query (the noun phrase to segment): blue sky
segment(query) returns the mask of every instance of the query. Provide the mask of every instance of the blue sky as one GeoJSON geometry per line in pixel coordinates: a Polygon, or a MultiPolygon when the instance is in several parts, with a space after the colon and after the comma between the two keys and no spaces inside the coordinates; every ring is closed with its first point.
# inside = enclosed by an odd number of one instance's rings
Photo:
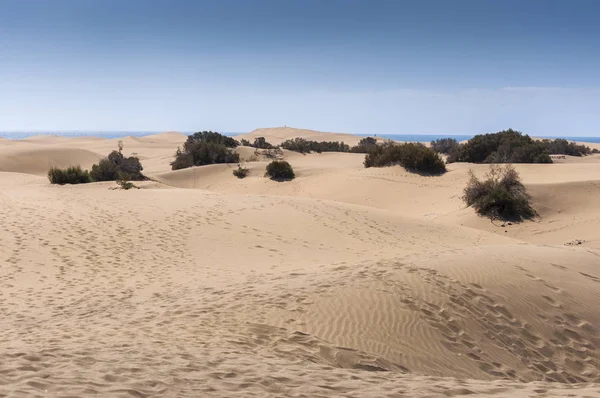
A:
{"type": "Polygon", "coordinates": [[[600,1],[480,0],[361,1],[349,0],[221,0],[217,1],[145,0],[0,0],[0,130],[182,130],[250,131],[254,128],[285,125],[327,131],[391,134],[469,134],[491,132],[510,127],[535,135],[600,136],[600,1]]]}

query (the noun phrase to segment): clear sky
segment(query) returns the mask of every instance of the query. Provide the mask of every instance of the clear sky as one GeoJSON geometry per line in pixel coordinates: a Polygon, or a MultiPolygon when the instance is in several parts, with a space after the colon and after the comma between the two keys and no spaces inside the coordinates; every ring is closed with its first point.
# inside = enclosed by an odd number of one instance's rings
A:
{"type": "Polygon", "coordinates": [[[467,134],[491,132],[510,127],[535,135],[600,136],[600,1],[592,0],[453,0],[377,1],[331,0],[0,0],[0,130],[109,130],[192,131],[208,129],[229,132],[284,125],[328,131],[392,134],[467,134]]]}

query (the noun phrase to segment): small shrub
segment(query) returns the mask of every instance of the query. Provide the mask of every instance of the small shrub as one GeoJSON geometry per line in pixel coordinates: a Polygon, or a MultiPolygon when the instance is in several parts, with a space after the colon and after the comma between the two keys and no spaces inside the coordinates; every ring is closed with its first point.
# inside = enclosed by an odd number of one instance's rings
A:
{"type": "Polygon", "coordinates": [[[266,176],[267,176],[274,180],[291,180],[295,178],[295,174],[291,165],[286,161],[279,161],[275,160],[268,164],[266,168],[266,176]]]}
{"type": "Polygon", "coordinates": [[[80,166],[71,166],[65,169],[61,169],[53,167],[48,171],[48,178],[51,184],[57,184],[61,185],[68,184],[78,184],[87,183],[91,182],[90,174],[87,170],[83,170],[80,166]]]}
{"type": "Polygon", "coordinates": [[[230,149],[235,147],[240,144],[232,138],[210,131],[205,131],[192,134],[189,136],[184,144],[183,148],[178,148],[175,154],[175,158],[171,163],[172,169],[175,170],[196,166],[220,163],[234,163],[239,162],[239,154],[230,149]]]}
{"type": "Polygon", "coordinates": [[[434,141],[431,141],[431,148],[436,152],[448,155],[456,149],[459,145],[456,139],[450,138],[441,138],[443,139],[438,139],[434,141]]]}
{"type": "Polygon", "coordinates": [[[266,141],[267,140],[263,137],[257,137],[252,145],[254,148],[263,149],[269,149],[273,148],[273,145],[266,141]]]}
{"type": "Polygon", "coordinates": [[[462,200],[469,206],[471,206],[481,215],[487,216],[493,219],[497,218],[509,220],[513,219],[517,220],[534,217],[536,214],[530,203],[531,199],[522,183],[518,174],[514,168],[510,165],[503,166],[492,165],[484,180],[479,180],[470,170],[470,179],[464,190],[462,200]]]}
{"type": "Polygon", "coordinates": [[[120,150],[118,151],[113,151],[105,158],[100,160],[98,164],[93,165],[89,175],[93,181],[116,181],[123,178],[126,174],[128,180],[135,180],[137,181],[146,179],[141,172],[143,168],[138,158],[136,157],[125,157],[120,150]]]}
{"type": "Polygon", "coordinates": [[[417,143],[405,143],[401,144],[387,143],[386,144],[373,147],[366,156],[364,163],[365,167],[383,167],[397,165],[401,165],[407,170],[412,172],[435,175],[446,172],[446,167],[443,161],[437,153],[421,144],[417,143]]]}
{"type": "Polygon", "coordinates": [[[241,179],[246,177],[249,173],[249,169],[247,168],[243,168],[239,165],[238,164],[238,168],[233,170],[233,175],[241,179]]]}
{"type": "Polygon", "coordinates": [[[595,154],[600,153],[600,149],[599,151],[597,148],[593,148],[595,149],[592,149],[591,153],[595,154]]]}
{"type": "Polygon", "coordinates": [[[365,137],[359,141],[358,145],[354,146],[355,147],[350,148],[350,152],[355,153],[368,153],[371,149],[377,145],[377,141],[376,138],[372,137],[365,137]]]}
{"type": "Polygon", "coordinates": [[[251,147],[252,145],[252,144],[249,140],[242,138],[240,141],[240,145],[242,146],[251,147]]]}

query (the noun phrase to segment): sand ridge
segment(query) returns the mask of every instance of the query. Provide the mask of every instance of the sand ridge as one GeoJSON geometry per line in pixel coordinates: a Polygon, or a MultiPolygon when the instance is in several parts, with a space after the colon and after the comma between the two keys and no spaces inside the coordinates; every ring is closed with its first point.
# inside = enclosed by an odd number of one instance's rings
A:
{"type": "Polygon", "coordinates": [[[117,140],[60,140],[0,145],[0,254],[0,396],[455,396],[471,394],[486,396],[595,396],[600,394],[600,316],[596,309],[600,296],[600,208],[591,200],[600,188],[599,155],[552,165],[517,165],[541,215],[536,221],[508,226],[478,218],[459,199],[470,168],[482,175],[486,167],[456,164],[442,177],[418,177],[399,168],[364,169],[360,154],[282,154],[293,164],[298,177],[292,182],[273,182],[263,177],[266,161],[244,162],[251,175],[241,181],[231,174],[235,165],[213,165],[171,172],[169,163],[175,150],[186,138],[172,133],[124,140],[126,154],[138,154],[151,181],[139,183],[142,189],[127,191],[110,190],[114,183],[50,186],[43,171],[55,154],[64,165],[90,162],[116,148],[117,140]],[[581,245],[565,246],[573,238],[585,241],[581,245]]]}

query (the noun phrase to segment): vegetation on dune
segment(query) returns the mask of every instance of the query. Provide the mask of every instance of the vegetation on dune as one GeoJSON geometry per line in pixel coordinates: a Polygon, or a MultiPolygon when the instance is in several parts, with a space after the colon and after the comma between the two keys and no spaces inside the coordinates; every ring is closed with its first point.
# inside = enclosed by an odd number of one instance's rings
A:
{"type": "Polygon", "coordinates": [[[98,164],[93,165],[90,172],[90,176],[93,181],[116,181],[121,179],[128,180],[136,180],[134,181],[144,180],[145,178],[141,172],[143,168],[138,158],[136,157],[126,157],[122,154],[122,150],[120,148],[119,151],[113,151],[105,158],[100,160],[98,164]]]}
{"type": "Polygon", "coordinates": [[[365,167],[383,167],[397,165],[401,165],[407,170],[413,172],[432,175],[438,175],[446,172],[446,167],[443,161],[438,154],[431,149],[419,143],[409,143],[397,144],[392,142],[381,145],[377,145],[372,148],[366,156],[364,163],[365,167]]]}
{"type": "Polygon", "coordinates": [[[143,167],[137,157],[126,157],[122,154],[123,146],[122,140],[118,143],[118,151],[112,151],[107,157],[100,160],[99,163],[92,166],[91,171],[82,170],[80,166],[72,166],[65,169],[51,168],[48,173],[48,178],[52,184],[77,184],[104,181],[113,181],[144,180],[145,178],[142,173],[143,167]]]}
{"type": "Polygon", "coordinates": [[[443,138],[441,139],[433,140],[430,145],[433,150],[439,153],[448,155],[454,151],[460,146],[456,139],[452,138],[443,138]]]}
{"type": "Polygon", "coordinates": [[[268,164],[266,168],[266,174],[264,174],[274,180],[281,181],[287,180],[291,180],[295,178],[295,174],[291,165],[286,161],[281,161],[275,160],[268,164]]]}
{"type": "Polygon", "coordinates": [[[553,139],[555,140],[545,139],[541,141],[546,147],[549,154],[559,154],[573,156],[585,156],[594,152],[588,146],[584,145],[580,145],[573,142],[570,142],[565,139],[560,139],[553,139]]]}
{"type": "Polygon", "coordinates": [[[556,154],[574,156],[585,156],[594,152],[587,146],[577,144],[564,139],[553,139],[535,140],[527,135],[517,131],[510,129],[495,133],[477,135],[464,144],[458,144],[450,148],[448,152],[448,163],[457,162],[486,163],[552,163],[550,156],[556,154]]]}
{"type": "Polygon", "coordinates": [[[377,145],[377,139],[373,137],[366,137],[362,139],[361,139],[357,145],[351,148],[350,147],[350,152],[355,153],[367,153],[373,148],[377,145]]]}
{"type": "Polygon", "coordinates": [[[238,168],[233,170],[233,175],[241,179],[246,177],[249,173],[249,170],[250,169],[241,167],[241,165],[238,165],[238,168]]]}
{"type": "Polygon", "coordinates": [[[490,134],[477,135],[464,144],[457,146],[449,155],[448,162],[494,163],[552,163],[546,146],[543,142],[534,140],[530,137],[512,129],[490,134]]]}
{"type": "Polygon", "coordinates": [[[90,174],[87,170],[83,170],[80,166],[71,166],[65,169],[60,169],[53,166],[48,172],[48,178],[51,184],[57,184],[61,185],[68,184],[78,184],[87,183],[91,182],[90,174]]]}
{"type": "Polygon", "coordinates": [[[234,163],[239,162],[239,155],[231,149],[236,147],[240,144],[231,137],[228,137],[216,132],[208,131],[193,133],[187,139],[182,148],[178,148],[175,154],[175,158],[171,164],[172,170],[176,170],[196,166],[220,163],[234,163]]]}
{"type": "Polygon", "coordinates": [[[286,140],[280,144],[281,148],[296,152],[305,153],[315,152],[319,153],[324,152],[349,152],[351,147],[343,142],[333,141],[325,141],[319,142],[305,139],[300,137],[286,140]]]}
{"type": "Polygon", "coordinates": [[[240,145],[249,147],[253,147],[259,149],[270,149],[275,148],[275,146],[266,141],[265,137],[256,137],[252,143],[248,140],[243,138],[240,141],[240,145]]]}
{"type": "Polygon", "coordinates": [[[522,183],[518,174],[514,168],[510,165],[501,166],[499,165],[491,165],[489,171],[483,180],[479,180],[470,170],[470,179],[464,190],[462,200],[469,206],[473,207],[478,214],[495,219],[518,220],[535,217],[536,213],[530,204],[531,199],[522,183]]]}

